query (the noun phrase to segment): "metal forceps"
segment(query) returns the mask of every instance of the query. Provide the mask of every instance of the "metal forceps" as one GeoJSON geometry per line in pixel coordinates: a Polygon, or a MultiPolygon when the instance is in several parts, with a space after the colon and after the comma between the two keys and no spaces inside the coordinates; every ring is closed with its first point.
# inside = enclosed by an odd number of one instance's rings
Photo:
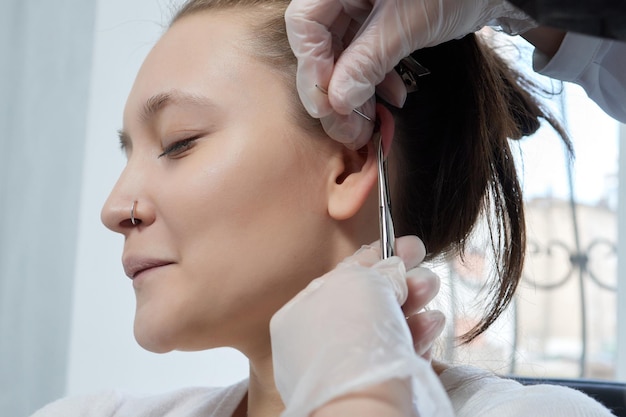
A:
{"type": "Polygon", "coordinates": [[[381,247],[381,253],[382,259],[386,259],[395,255],[395,235],[391,212],[391,201],[389,191],[387,166],[387,162],[384,153],[381,132],[377,131],[374,138],[374,144],[377,148],[378,189],[379,213],[379,224],[381,247]]]}
{"type": "MultiPolygon", "coordinates": [[[[381,256],[384,260],[395,255],[395,236],[393,223],[391,213],[391,203],[389,191],[388,181],[387,162],[384,153],[382,139],[382,135],[379,129],[378,122],[376,120],[374,130],[374,135],[372,139],[376,148],[377,156],[378,184],[379,218],[379,225],[381,248],[381,256]]],[[[368,121],[373,123],[373,120],[362,112],[357,109],[353,109],[354,112],[368,121]]],[[[328,94],[327,90],[316,84],[315,87],[319,89],[323,94],[328,94]]]]}

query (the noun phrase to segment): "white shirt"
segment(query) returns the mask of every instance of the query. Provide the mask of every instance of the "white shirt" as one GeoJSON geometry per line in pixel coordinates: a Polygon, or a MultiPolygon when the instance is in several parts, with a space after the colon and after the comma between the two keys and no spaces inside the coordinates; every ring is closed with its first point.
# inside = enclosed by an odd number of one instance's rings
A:
{"type": "Polygon", "coordinates": [[[470,366],[459,366],[445,371],[439,376],[450,398],[457,417],[529,417],[597,417],[612,416],[611,412],[599,403],[581,392],[566,387],[553,385],[538,385],[524,386],[516,381],[499,377],[489,372],[470,366]]]}
{"type": "MultiPolygon", "coordinates": [[[[440,376],[441,382],[447,391],[457,417],[607,417],[612,416],[609,410],[581,392],[561,386],[545,385],[524,386],[515,381],[501,378],[490,373],[471,366],[461,366],[447,369],[440,376]]],[[[248,381],[244,380],[234,385],[224,388],[190,388],[175,391],[171,393],[145,397],[132,397],[115,390],[97,395],[66,398],[52,403],[35,413],[32,417],[213,417],[230,417],[247,392],[248,381]]]]}
{"type": "Polygon", "coordinates": [[[583,87],[589,96],[593,100],[608,114],[621,122],[626,124],[626,42],[622,42],[599,38],[573,33],[567,33],[559,49],[553,58],[549,59],[539,51],[535,50],[533,64],[535,71],[552,78],[575,83],[583,87]]]}

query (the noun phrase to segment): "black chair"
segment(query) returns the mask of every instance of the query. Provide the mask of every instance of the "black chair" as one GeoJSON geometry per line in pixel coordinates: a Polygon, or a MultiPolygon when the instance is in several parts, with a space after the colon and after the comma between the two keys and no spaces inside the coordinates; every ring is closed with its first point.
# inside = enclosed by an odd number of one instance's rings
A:
{"type": "Polygon", "coordinates": [[[548,384],[566,386],[580,391],[588,395],[604,405],[611,410],[618,417],[626,417],[626,383],[600,380],[582,379],[539,378],[514,376],[507,376],[525,385],[548,384]]]}

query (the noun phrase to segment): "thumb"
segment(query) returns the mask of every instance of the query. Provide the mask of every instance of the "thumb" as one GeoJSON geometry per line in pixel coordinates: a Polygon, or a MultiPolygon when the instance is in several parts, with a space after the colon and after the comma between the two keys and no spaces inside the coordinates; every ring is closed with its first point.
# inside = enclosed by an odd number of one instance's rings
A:
{"type": "MultiPolygon", "coordinates": [[[[396,254],[404,263],[407,270],[415,268],[424,260],[426,253],[425,247],[422,240],[415,236],[409,235],[396,238],[395,244],[396,254]]],[[[341,263],[346,265],[357,264],[367,267],[370,267],[377,263],[381,260],[381,256],[380,241],[378,240],[368,245],[364,245],[352,255],[344,259],[341,263]]]]}
{"type": "Polygon", "coordinates": [[[332,112],[328,98],[314,86],[318,85],[327,88],[333,70],[335,58],[335,49],[334,41],[336,37],[341,38],[344,34],[349,21],[342,13],[342,7],[340,3],[334,0],[292,0],[285,12],[285,22],[288,41],[298,61],[296,77],[297,81],[297,88],[301,101],[310,115],[317,118],[326,116],[332,112]]]}
{"type": "MultiPolygon", "coordinates": [[[[335,65],[329,85],[329,100],[332,107],[339,113],[345,113],[360,106],[367,100],[374,95],[376,86],[384,80],[387,74],[391,72],[401,59],[411,53],[410,43],[405,34],[406,30],[399,21],[398,10],[394,7],[385,6],[384,2],[377,2],[371,13],[361,27],[359,32],[339,57],[335,65]]],[[[391,100],[392,105],[398,101],[403,102],[402,98],[391,100]]]]}

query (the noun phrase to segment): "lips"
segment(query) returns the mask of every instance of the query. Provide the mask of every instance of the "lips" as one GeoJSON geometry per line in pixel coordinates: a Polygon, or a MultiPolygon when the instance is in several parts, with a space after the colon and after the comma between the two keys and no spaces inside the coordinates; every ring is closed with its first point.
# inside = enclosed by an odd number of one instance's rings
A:
{"type": "Polygon", "coordinates": [[[148,270],[172,264],[173,262],[165,260],[157,259],[146,258],[136,257],[128,257],[123,260],[123,265],[125,273],[128,277],[132,279],[136,278],[139,274],[148,270]]]}

